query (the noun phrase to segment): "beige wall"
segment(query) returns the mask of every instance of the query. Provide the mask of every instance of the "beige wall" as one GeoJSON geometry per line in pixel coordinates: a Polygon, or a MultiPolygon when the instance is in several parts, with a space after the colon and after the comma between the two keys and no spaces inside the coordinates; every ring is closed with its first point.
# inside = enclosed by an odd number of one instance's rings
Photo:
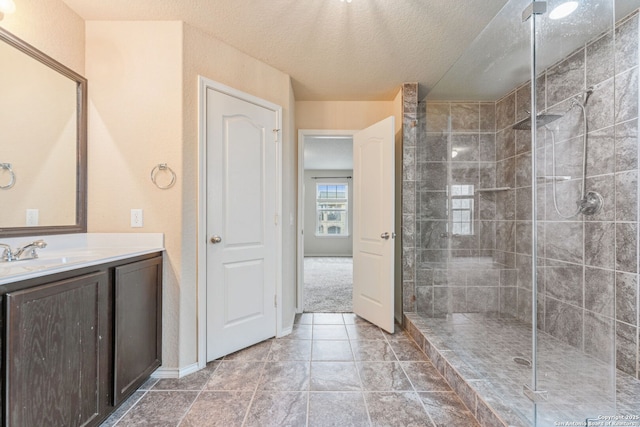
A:
{"type": "MultiPolygon", "coordinates": [[[[87,21],[86,26],[86,73],[89,81],[88,188],[88,232],[164,232],[167,252],[164,269],[163,334],[163,366],[180,367],[178,351],[182,344],[179,329],[182,319],[180,303],[194,285],[182,277],[181,270],[184,249],[182,223],[183,212],[182,199],[187,184],[184,180],[182,154],[182,22],[103,22],[87,21]],[[150,170],[159,163],[167,163],[177,174],[177,183],[172,189],[164,190],[157,189],[149,178],[150,170]],[[142,208],[144,213],[144,228],[130,228],[130,212],[131,208],[142,208]]],[[[184,343],[193,347],[194,343],[184,343]]]]}
{"type": "Polygon", "coordinates": [[[359,130],[363,129],[393,114],[393,101],[299,101],[295,103],[296,113],[296,128],[301,129],[359,130]]]}
{"type": "Polygon", "coordinates": [[[197,170],[198,140],[198,79],[199,75],[272,102],[283,107],[282,135],[283,183],[282,191],[283,217],[282,223],[283,235],[283,323],[285,328],[292,326],[295,307],[295,154],[292,138],[294,99],[289,76],[231,47],[193,27],[184,25],[184,70],[183,83],[184,127],[183,131],[185,183],[183,198],[184,213],[183,224],[183,283],[191,284],[182,292],[181,311],[183,315],[181,326],[181,365],[195,362],[196,318],[193,314],[197,303],[195,285],[197,222],[196,202],[198,181],[197,170]]]}
{"type": "Polygon", "coordinates": [[[295,101],[289,76],[228,46],[202,32],[178,22],[86,22],[86,50],[85,45],[85,22],[58,0],[40,0],[37,5],[18,4],[17,13],[0,21],[1,25],[89,79],[89,126],[88,227],[90,232],[164,232],[167,254],[164,275],[164,300],[163,339],[164,367],[183,368],[197,362],[197,290],[196,286],[197,206],[197,156],[198,150],[197,117],[197,75],[201,75],[283,106],[282,150],[283,170],[282,198],[283,212],[283,327],[291,327],[295,310],[295,223],[296,213],[295,150],[292,138],[295,131],[294,117],[295,101]],[[169,190],[160,190],[150,182],[149,173],[156,164],[166,162],[177,174],[177,184],[169,190]],[[131,208],[142,208],[144,212],[144,228],[130,228],[130,212],[131,208]]]}
{"type": "Polygon", "coordinates": [[[78,73],[84,76],[85,32],[84,20],[74,12],[64,3],[58,0],[40,0],[36,1],[16,1],[16,13],[5,15],[0,21],[0,26],[78,73]]]}
{"type": "Polygon", "coordinates": [[[283,168],[285,192],[283,190],[285,255],[283,265],[283,296],[285,325],[291,325],[295,308],[294,258],[286,255],[294,250],[287,247],[295,237],[295,223],[288,225],[289,212],[295,217],[294,190],[289,190],[295,166],[291,141],[293,100],[289,76],[278,71],[181,22],[87,22],[87,74],[91,84],[90,98],[89,231],[125,231],[164,232],[168,263],[165,267],[163,339],[164,367],[188,367],[197,361],[197,276],[198,112],[198,74],[283,106],[283,168]],[[149,179],[149,172],[154,165],[167,162],[179,177],[176,186],[168,190],[158,190],[149,179]],[[144,208],[145,226],[141,229],[130,229],[129,214],[131,208],[144,208]]]}
{"type": "Polygon", "coordinates": [[[294,94],[291,80],[289,77],[288,100],[285,110],[285,120],[282,125],[285,132],[283,152],[283,212],[285,217],[283,229],[283,317],[284,327],[293,327],[293,318],[297,308],[302,312],[302,307],[296,307],[297,303],[297,193],[297,138],[296,123],[297,117],[294,94]]]}

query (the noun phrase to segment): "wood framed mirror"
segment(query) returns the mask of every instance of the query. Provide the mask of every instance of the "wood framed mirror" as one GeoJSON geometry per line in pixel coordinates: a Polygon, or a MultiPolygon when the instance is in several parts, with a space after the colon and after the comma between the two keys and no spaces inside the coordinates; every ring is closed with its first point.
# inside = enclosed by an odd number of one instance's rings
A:
{"type": "Polygon", "coordinates": [[[3,70],[0,82],[0,207],[0,237],[73,233],[86,232],[87,196],[87,79],[0,27],[0,60],[3,70]]]}

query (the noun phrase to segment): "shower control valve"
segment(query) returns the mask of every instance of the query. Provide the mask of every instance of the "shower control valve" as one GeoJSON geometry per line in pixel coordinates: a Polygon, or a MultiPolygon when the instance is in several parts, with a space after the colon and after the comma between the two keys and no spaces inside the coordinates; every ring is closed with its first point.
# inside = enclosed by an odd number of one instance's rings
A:
{"type": "Polygon", "coordinates": [[[585,197],[577,202],[579,210],[583,215],[590,216],[598,214],[602,209],[604,201],[602,196],[598,193],[594,191],[588,191],[585,197]]]}

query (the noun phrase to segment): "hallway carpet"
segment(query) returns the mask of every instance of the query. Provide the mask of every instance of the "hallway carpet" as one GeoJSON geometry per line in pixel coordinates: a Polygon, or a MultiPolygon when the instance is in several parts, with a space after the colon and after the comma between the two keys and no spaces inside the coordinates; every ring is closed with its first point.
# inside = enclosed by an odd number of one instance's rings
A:
{"type": "Polygon", "coordinates": [[[304,257],[304,312],[332,312],[336,313],[345,312],[352,312],[352,296],[353,260],[349,257],[304,257]]]}

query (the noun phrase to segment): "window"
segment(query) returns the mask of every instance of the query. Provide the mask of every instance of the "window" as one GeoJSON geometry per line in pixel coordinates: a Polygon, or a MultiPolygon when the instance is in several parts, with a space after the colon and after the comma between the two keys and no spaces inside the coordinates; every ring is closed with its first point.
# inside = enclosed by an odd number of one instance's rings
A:
{"type": "Polygon", "coordinates": [[[451,185],[451,199],[452,229],[451,231],[453,235],[474,235],[473,224],[474,196],[474,185],[451,185]]]}
{"type": "Polygon", "coordinates": [[[317,215],[316,236],[348,236],[348,184],[316,184],[316,211],[317,215]]]}

